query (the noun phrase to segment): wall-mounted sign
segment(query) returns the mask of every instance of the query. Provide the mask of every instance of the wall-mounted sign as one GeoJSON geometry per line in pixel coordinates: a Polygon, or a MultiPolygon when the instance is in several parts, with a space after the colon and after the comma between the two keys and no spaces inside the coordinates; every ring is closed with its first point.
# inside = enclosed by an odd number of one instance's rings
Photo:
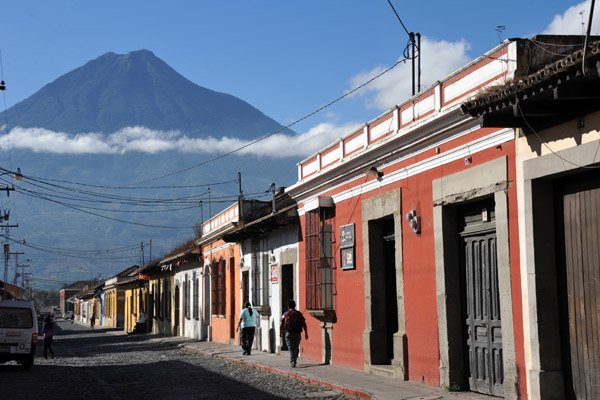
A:
{"type": "Polygon", "coordinates": [[[355,228],[354,224],[348,224],[340,227],[340,246],[341,270],[350,270],[356,268],[355,261],[355,247],[354,249],[355,241],[355,228]]]}
{"type": "Polygon", "coordinates": [[[342,248],[352,246],[355,244],[354,241],[354,224],[348,224],[350,225],[345,225],[340,227],[340,245],[342,248]]]}
{"type": "Polygon", "coordinates": [[[349,248],[341,249],[341,270],[355,269],[354,258],[354,249],[355,248],[351,247],[349,248]]]}
{"type": "Polygon", "coordinates": [[[276,264],[274,264],[270,266],[271,270],[270,271],[270,281],[273,283],[277,283],[278,281],[278,265],[276,264]]]}

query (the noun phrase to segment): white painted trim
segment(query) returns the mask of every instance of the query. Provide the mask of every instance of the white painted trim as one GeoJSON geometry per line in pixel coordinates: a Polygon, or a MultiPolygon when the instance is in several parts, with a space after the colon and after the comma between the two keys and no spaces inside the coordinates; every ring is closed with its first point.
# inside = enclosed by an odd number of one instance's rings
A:
{"type": "Polygon", "coordinates": [[[323,166],[327,166],[333,163],[342,159],[341,154],[339,146],[337,149],[330,151],[322,156],[322,164],[323,166]]]}
{"type": "Polygon", "coordinates": [[[404,125],[409,123],[413,121],[414,117],[414,106],[412,105],[407,108],[401,112],[401,124],[404,125]]]}
{"type": "Polygon", "coordinates": [[[434,110],[435,106],[434,94],[429,96],[424,98],[416,103],[415,104],[416,118],[418,118],[427,113],[434,110]]]}
{"type": "Polygon", "coordinates": [[[442,106],[441,95],[441,85],[438,83],[434,88],[435,107],[435,111],[438,112],[440,111],[442,106]]]}
{"type": "Polygon", "coordinates": [[[318,171],[318,157],[316,157],[312,162],[305,164],[301,165],[300,167],[302,172],[301,173],[301,178],[303,178],[318,171]]]}
{"type": "Polygon", "coordinates": [[[394,125],[395,121],[393,115],[392,117],[376,125],[370,126],[370,139],[371,141],[375,140],[384,135],[395,130],[394,125]]]}
{"type": "Polygon", "coordinates": [[[464,96],[467,92],[504,73],[508,72],[507,59],[507,55],[503,55],[496,60],[493,60],[483,66],[478,68],[454,82],[445,86],[444,89],[444,98],[448,101],[453,101],[458,98],[464,96]]]}
{"type": "MultiPolygon", "coordinates": [[[[514,139],[514,130],[511,128],[505,128],[479,139],[417,163],[402,169],[389,173],[385,174],[381,180],[371,180],[363,184],[356,186],[332,196],[335,204],[397,182],[404,179],[441,166],[445,165],[488,148],[494,147],[500,144],[505,143],[514,139]]],[[[364,180],[364,176],[361,175],[347,180],[341,183],[334,188],[330,188],[304,201],[304,206],[298,209],[299,216],[315,208],[313,202],[318,206],[318,196],[322,196],[324,193],[333,191],[339,187],[346,187],[358,179],[364,180]]],[[[395,165],[404,160],[430,150],[445,142],[448,142],[457,138],[468,134],[480,128],[475,128],[466,130],[458,134],[443,141],[398,158],[391,162],[378,167],[383,168],[395,165]]]]}
{"type": "MultiPolygon", "coordinates": [[[[230,243],[225,243],[209,250],[205,250],[203,249],[202,251],[204,255],[210,255],[214,253],[224,249],[232,246],[232,244],[230,243]]],[[[206,257],[205,259],[205,265],[206,263],[206,257]]]]}
{"type": "Polygon", "coordinates": [[[363,132],[362,134],[358,135],[354,138],[345,142],[345,154],[348,154],[353,152],[357,149],[361,147],[366,147],[366,136],[363,132]]]}

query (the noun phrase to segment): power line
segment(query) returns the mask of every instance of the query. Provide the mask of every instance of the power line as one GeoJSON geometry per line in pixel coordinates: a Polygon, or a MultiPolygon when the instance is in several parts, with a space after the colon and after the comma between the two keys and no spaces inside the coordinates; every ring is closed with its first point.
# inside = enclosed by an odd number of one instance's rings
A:
{"type": "Polygon", "coordinates": [[[388,3],[394,12],[397,18],[401,24],[407,34],[410,36],[410,34],[406,27],[402,21],[399,15],[396,10],[392,4],[390,0],[388,0],[388,3]]]}
{"type": "Polygon", "coordinates": [[[326,109],[345,98],[353,94],[401,64],[407,62],[407,57],[399,60],[391,66],[360,85],[342,95],[319,108],[283,127],[275,131],[265,135],[248,143],[230,151],[197,164],[159,176],[119,186],[121,188],[139,185],[145,183],[158,180],[194,169],[216,161],[238,152],[256,144],[289,128],[296,125],[301,122],[326,109]]]}
{"type": "Polygon", "coordinates": [[[115,218],[103,215],[93,212],[84,210],[77,206],[72,205],[62,202],[48,198],[39,194],[31,194],[31,196],[35,197],[64,206],[64,207],[69,208],[88,214],[96,216],[102,218],[118,222],[134,225],[154,228],[173,229],[193,229],[193,226],[168,226],[154,225],[134,222],[122,220],[115,218]]]}

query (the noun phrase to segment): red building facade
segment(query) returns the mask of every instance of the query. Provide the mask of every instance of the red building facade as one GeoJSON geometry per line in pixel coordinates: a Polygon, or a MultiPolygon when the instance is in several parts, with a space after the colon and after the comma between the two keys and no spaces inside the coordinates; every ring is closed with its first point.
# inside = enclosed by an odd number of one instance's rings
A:
{"type": "Polygon", "coordinates": [[[515,182],[515,133],[513,129],[481,128],[478,120],[461,113],[460,103],[488,86],[501,84],[514,78],[521,67],[517,61],[526,49],[519,40],[506,42],[428,89],[380,116],[299,164],[299,181],[286,191],[298,202],[303,240],[299,243],[299,308],[312,317],[306,318],[311,337],[301,345],[301,357],[437,386],[454,387],[510,398],[526,395],[524,359],[517,200],[515,182]]]}

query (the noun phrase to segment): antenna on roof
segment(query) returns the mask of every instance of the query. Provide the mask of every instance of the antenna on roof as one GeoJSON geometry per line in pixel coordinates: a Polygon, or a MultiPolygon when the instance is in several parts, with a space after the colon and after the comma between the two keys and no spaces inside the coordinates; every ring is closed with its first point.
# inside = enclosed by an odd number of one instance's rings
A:
{"type": "Polygon", "coordinates": [[[495,30],[498,32],[499,43],[502,43],[502,33],[506,28],[506,26],[504,25],[498,25],[495,30]]]}

